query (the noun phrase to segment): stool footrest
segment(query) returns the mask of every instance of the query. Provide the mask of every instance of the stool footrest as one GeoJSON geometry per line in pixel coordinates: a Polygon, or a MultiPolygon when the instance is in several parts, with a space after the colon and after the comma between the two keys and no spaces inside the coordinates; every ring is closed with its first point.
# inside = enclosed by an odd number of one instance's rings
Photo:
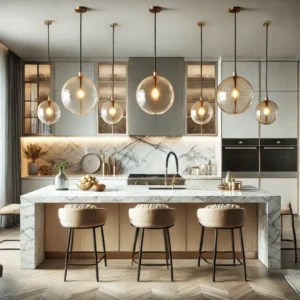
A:
{"type": "MultiPolygon", "coordinates": [[[[20,242],[20,239],[5,239],[1,241],[0,240],[0,244],[7,242],[20,242]]],[[[0,248],[0,252],[2,250],[20,250],[20,248],[0,248]]]]}
{"type": "MultiPolygon", "coordinates": [[[[212,264],[211,265],[213,264],[210,262],[205,258],[204,258],[202,254],[204,253],[208,253],[210,251],[202,251],[202,253],[200,257],[208,264],[212,264]]],[[[233,264],[216,264],[216,266],[236,266],[233,264]]],[[[238,261],[240,265],[243,265],[242,261],[238,258],[236,258],[234,259],[238,261]]],[[[232,251],[222,251],[222,253],[232,253],[232,251]]],[[[231,259],[230,257],[229,259],[231,259]]]]}
{"type": "MultiPolygon", "coordinates": [[[[164,264],[139,264],[142,266],[170,266],[170,263],[166,263],[164,264]]],[[[142,254],[157,253],[165,254],[165,252],[163,251],[142,251],[142,254]]],[[[137,264],[139,263],[135,260],[134,256],[140,253],[138,252],[140,251],[137,251],[133,253],[132,257],[132,261],[137,264]]]]}

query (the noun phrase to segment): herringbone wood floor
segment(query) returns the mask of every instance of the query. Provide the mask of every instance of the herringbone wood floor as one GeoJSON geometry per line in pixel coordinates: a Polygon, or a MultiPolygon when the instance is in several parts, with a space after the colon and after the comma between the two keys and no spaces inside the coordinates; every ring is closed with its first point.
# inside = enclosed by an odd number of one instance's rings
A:
{"type": "MultiPolygon", "coordinates": [[[[212,267],[202,262],[201,268],[196,268],[196,260],[174,260],[174,267],[175,282],[170,282],[170,273],[165,267],[142,267],[141,282],[137,284],[136,277],[137,273],[136,266],[132,266],[128,260],[109,260],[107,269],[102,262],[99,267],[100,275],[100,282],[95,282],[95,272],[94,267],[70,267],[68,274],[68,282],[63,282],[63,260],[46,260],[38,270],[20,270],[20,251],[0,251],[0,263],[4,265],[4,274],[0,281],[0,299],[53,299],[57,300],[62,299],[99,299],[103,300],[128,299],[136,300],[151,299],[187,299],[191,300],[218,299],[223,300],[228,299],[249,300],[272,299],[300,299],[284,279],[284,275],[299,269],[300,263],[295,265],[293,261],[294,257],[291,251],[283,253],[283,270],[268,270],[257,260],[247,260],[247,267],[249,282],[243,282],[243,271],[241,267],[217,267],[217,283],[212,283],[212,267]]],[[[18,229],[6,229],[0,233],[1,241],[6,236],[11,238],[18,236],[18,229]]],[[[290,236],[289,224],[284,220],[285,235],[290,236]]],[[[300,227],[297,232],[300,238],[300,227]]],[[[300,222],[297,218],[298,226],[300,222]]]]}

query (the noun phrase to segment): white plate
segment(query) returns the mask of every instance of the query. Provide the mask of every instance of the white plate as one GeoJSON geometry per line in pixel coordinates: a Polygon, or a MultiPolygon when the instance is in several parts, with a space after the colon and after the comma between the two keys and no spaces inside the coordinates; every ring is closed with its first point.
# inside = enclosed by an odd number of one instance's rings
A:
{"type": "Polygon", "coordinates": [[[81,169],[84,173],[91,174],[97,172],[101,166],[101,161],[100,157],[96,154],[92,154],[92,153],[84,156],[81,160],[80,165],[81,169]]]}

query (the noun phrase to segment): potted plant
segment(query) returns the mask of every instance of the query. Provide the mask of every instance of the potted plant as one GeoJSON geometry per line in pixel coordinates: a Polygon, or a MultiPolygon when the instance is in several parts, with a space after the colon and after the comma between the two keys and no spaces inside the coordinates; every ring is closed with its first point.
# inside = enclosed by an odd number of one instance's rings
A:
{"type": "Polygon", "coordinates": [[[55,189],[58,190],[68,190],[69,188],[69,181],[67,175],[63,172],[66,170],[70,167],[69,163],[66,161],[61,161],[57,163],[56,162],[55,167],[59,172],[55,178],[55,189]]]}
{"type": "Polygon", "coordinates": [[[31,175],[38,175],[39,171],[39,164],[35,161],[47,153],[47,151],[42,151],[42,147],[41,147],[38,145],[29,143],[23,150],[25,157],[29,160],[31,160],[31,162],[28,162],[28,174],[31,175]]]}

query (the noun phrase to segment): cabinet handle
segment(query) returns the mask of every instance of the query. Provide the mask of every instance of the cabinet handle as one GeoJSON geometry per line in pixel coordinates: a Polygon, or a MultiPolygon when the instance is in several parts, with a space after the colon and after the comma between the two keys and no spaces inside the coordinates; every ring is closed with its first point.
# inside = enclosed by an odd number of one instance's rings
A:
{"type": "Polygon", "coordinates": [[[266,150],[293,150],[296,148],[294,147],[262,147],[266,150]]]}
{"type": "Polygon", "coordinates": [[[225,147],[226,150],[255,150],[258,148],[256,147],[225,147]]]}

